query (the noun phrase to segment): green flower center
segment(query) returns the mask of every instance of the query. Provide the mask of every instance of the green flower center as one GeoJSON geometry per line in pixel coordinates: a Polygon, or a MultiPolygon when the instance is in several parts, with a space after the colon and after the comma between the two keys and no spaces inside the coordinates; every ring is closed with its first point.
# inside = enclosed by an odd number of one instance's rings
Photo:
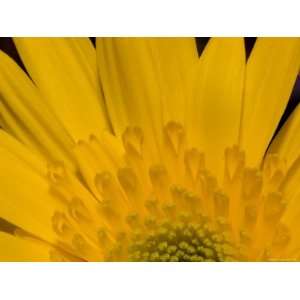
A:
{"type": "Polygon", "coordinates": [[[189,222],[180,222],[176,223],[166,222],[146,234],[137,234],[133,240],[129,247],[129,260],[137,262],[147,261],[156,262],[191,262],[232,261],[236,260],[236,250],[229,241],[225,233],[218,233],[212,229],[208,224],[197,224],[189,222]]]}

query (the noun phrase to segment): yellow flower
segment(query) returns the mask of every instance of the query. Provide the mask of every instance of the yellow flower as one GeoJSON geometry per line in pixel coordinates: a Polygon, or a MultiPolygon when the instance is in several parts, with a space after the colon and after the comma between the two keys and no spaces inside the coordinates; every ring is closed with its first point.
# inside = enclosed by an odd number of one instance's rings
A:
{"type": "Polygon", "coordinates": [[[300,254],[300,165],[300,109],[299,105],[273,140],[273,136],[287,103],[300,67],[300,38],[258,38],[249,59],[246,63],[243,38],[212,38],[199,59],[193,38],[99,38],[96,42],[96,50],[87,38],[15,38],[14,41],[28,75],[4,53],[0,51],[0,166],[0,260],[19,261],[103,261],[163,261],[300,260],[300,254]]]}

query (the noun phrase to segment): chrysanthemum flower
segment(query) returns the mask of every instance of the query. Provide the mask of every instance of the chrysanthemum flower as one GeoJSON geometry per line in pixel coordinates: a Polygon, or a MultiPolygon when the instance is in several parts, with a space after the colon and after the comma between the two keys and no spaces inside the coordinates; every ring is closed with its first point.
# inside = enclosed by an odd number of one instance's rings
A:
{"type": "Polygon", "coordinates": [[[1,130],[0,135],[0,260],[55,261],[232,261],[300,260],[300,159],[300,106],[296,108],[277,135],[273,137],[289,98],[300,67],[300,40],[296,38],[258,38],[246,63],[243,38],[212,38],[199,58],[193,38],[97,38],[95,49],[89,39],[81,38],[16,38],[14,41],[28,74],[4,53],[0,53],[1,130]]]}

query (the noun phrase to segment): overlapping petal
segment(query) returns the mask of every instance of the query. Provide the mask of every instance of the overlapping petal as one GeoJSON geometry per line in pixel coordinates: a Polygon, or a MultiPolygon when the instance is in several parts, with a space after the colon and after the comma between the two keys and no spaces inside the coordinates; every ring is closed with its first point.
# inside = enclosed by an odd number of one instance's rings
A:
{"type": "Polygon", "coordinates": [[[192,143],[195,143],[207,156],[208,165],[211,170],[214,170],[217,175],[222,175],[223,170],[221,168],[225,148],[238,143],[242,103],[242,96],[244,80],[245,58],[244,44],[242,38],[212,38],[209,42],[200,59],[196,77],[193,97],[188,110],[187,131],[190,136],[192,143]]]}
{"type": "Polygon", "coordinates": [[[105,128],[109,128],[102,95],[98,82],[96,59],[96,52],[88,38],[15,38],[14,41],[21,57],[31,77],[45,100],[53,110],[55,114],[68,131],[75,141],[82,138],[86,138],[92,133],[99,132],[105,128]]]}
{"type": "Polygon", "coordinates": [[[258,38],[247,64],[245,93],[243,107],[243,113],[241,133],[242,137],[242,146],[247,152],[247,160],[250,165],[255,166],[260,164],[287,104],[295,81],[299,71],[300,63],[300,38],[258,38]]]}
{"type": "Polygon", "coordinates": [[[2,124],[7,131],[11,133],[21,141],[43,157],[48,160],[62,160],[73,169],[77,168],[71,153],[74,142],[57,118],[56,118],[51,109],[43,100],[39,92],[31,81],[12,59],[0,51],[0,86],[1,94],[0,111],[2,120],[2,124]]]}

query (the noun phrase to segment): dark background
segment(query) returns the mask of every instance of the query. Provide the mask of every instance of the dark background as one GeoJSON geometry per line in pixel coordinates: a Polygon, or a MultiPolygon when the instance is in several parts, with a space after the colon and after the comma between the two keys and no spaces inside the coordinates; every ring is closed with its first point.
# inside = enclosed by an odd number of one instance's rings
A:
{"type": "MultiPolygon", "coordinates": [[[[294,109],[300,100],[300,76],[298,76],[297,80],[294,87],[293,91],[286,109],[282,117],[277,130],[278,131],[287,118],[294,109]]],[[[9,55],[26,71],[26,70],[18,54],[11,38],[4,37],[6,38],[0,37],[0,49],[7,53],[9,55]]],[[[256,39],[255,37],[247,37],[245,39],[246,57],[248,58],[255,43],[256,39]]],[[[197,37],[196,40],[197,47],[199,55],[201,54],[205,47],[210,37],[197,37]]],[[[95,46],[95,37],[90,38],[95,46]]]]}

